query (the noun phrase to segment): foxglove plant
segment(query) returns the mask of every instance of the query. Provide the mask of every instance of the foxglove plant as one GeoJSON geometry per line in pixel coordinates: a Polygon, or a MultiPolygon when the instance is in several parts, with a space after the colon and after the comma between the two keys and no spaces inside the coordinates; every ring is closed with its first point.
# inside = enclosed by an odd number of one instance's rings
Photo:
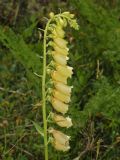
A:
{"type": "Polygon", "coordinates": [[[68,12],[64,12],[56,15],[53,14],[55,13],[50,13],[50,18],[47,23],[44,32],[44,47],[43,62],[43,66],[42,87],[42,102],[43,114],[44,132],[44,136],[45,156],[45,160],[48,160],[48,133],[52,135],[53,138],[51,142],[55,149],[61,151],[67,151],[70,149],[69,142],[70,137],[59,131],[53,128],[48,129],[48,125],[47,124],[48,122],[46,106],[46,102],[48,101],[52,104],[53,112],[49,115],[51,115],[51,119],[59,126],[61,127],[68,128],[72,126],[72,121],[70,117],[65,115],[68,111],[71,98],[70,98],[72,86],[68,86],[67,83],[68,78],[72,78],[71,77],[73,73],[73,68],[67,65],[68,57],[69,53],[69,49],[67,46],[68,42],[65,39],[65,33],[64,29],[68,24],[75,29],[78,29],[78,26],[73,14],[71,14],[68,12]],[[48,76],[50,80],[49,80],[51,88],[47,88],[47,78],[48,76]],[[52,56],[52,61],[51,59],[48,65],[47,59],[50,59],[52,56]],[[47,77],[47,73],[49,74],[47,77]]]}

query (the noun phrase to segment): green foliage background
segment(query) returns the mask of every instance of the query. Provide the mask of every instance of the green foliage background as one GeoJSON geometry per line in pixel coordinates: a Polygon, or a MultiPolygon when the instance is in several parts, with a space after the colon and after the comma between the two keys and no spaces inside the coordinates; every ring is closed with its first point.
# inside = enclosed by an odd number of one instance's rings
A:
{"type": "Polygon", "coordinates": [[[1,0],[0,3],[0,160],[43,160],[44,152],[43,139],[37,132],[34,127],[32,121],[34,121],[42,126],[41,97],[41,78],[37,77],[35,73],[42,75],[42,47],[43,33],[37,29],[40,28],[44,28],[47,21],[48,14],[52,11],[56,13],[67,11],[74,13],[77,18],[80,27],[79,31],[74,31],[71,29],[66,30],[67,38],[69,42],[70,52],[70,59],[69,63],[74,69],[74,75],[71,82],[74,87],[72,97],[72,101],[69,113],[73,120],[73,127],[66,131],[71,137],[71,150],[65,154],[57,152],[49,145],[50,160],[116,160],[120,160],[120,19],[119,15],[120,9],[120,4],[119,0],[100,0],[77,0],[61,1],[47,0],[43,1],[37,0],[26,1],[22,0],[18,1],[7,1],[1,0]]]}

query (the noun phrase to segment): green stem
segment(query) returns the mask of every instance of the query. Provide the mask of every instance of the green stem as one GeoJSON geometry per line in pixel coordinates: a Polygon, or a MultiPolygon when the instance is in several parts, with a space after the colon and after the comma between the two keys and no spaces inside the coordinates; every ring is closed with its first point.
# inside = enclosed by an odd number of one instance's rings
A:
{"type": "Polygon", "coordinates": [[[42,84],[42,106],[43,116],[44,130],[44,140],[45,154],[45,160],[48,160],[48,145],[47,130],[47,121],[46,106],[46,88],[45,90],[46,84],[46,50],[47,44],[46,46],[47,32],[48,28],[51,21],[51,19],[50,19],[47,24],[44,32],[44,39],[43,44],[44,48],[43,55],[43,69],[42,84]]]}

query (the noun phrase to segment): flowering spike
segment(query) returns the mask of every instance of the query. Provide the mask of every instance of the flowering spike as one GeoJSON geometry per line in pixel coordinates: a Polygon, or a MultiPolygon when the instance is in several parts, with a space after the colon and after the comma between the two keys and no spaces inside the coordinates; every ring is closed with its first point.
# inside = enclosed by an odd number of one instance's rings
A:
{"type": "MultiPolygon", "coordinates": [[[[74,20],[74,15],[69,12],[64,12],[56,15],[52,12],[49,14],[50,18],[46,26],[46,28],[44,34],[44,48],[43,69],[42,89],[43,97],[43,111],[44,129],[44,133],[45,153],[46,157],[45,160],[48,160],[47,151],[47,128],[45,100],[49,100],[53,108],[54,112],[58,112],[60,114],[54,113],[52,115],[52,120],[60,127],[64,127],[68,128],[72,126],[72,122],[68,115],[68,117],[64,117],[63,115],[67,113],[69,108],[69,104],[71,100],[71,92],[72,86],[68,86],[67,83],[68,78],[72,78],[71,77],[73,73],[73,68],[67,65],[68,58],[69,52],[68,43],[65,38],[65,33],[64,29],[68,24],[75,29],[78,29],[78,25],[75,19],[74,20]],[[51,91],[45,92],[46,76],[47,71],[49,74],[50,81],[53,84],[50,90],[51,91]],[[52,57],[52,63],[48,64],[48,68],[46,66],[47,61],[46,54],[52,57]]],[[[54,129],[53,129],[48,132],[52,134],[53,139],[52,143],[55,149],[61,151],[68,151],[70,148],[69,143],[70,137],[59,131],[54,129]]]]}

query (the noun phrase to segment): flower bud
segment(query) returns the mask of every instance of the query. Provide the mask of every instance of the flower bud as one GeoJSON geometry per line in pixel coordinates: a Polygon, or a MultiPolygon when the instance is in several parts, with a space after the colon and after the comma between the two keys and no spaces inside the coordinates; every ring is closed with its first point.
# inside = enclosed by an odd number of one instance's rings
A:
{"type": "Polygon", "coordinates": [[[52,45],[55,51],[60,54],[67,56],[69,53],[68,54],[69,49],[67,47],[63,49],[64,48],[61,48],[57,45],[54,43],[52,43],[52,45]]]}
{"type": "Polygon", "coordinates": [[[62,28],[64,25],[64,20],[63,19],[59,17],[57,21],[58,27],[60,25],[62,28]]]}
{"type": "Polygon", "coordinates": [[[52,12],[51,11],[49,15],[51,19],[52,18],[54,17],[54,13],[52,12]]]}
{"type": "Polygon", "coordinates": [[[72,67],[59,65],[57,64],[56,66],[56,70],[61,74],[64,76],[68,77],[72,77],[70,76],[74,73],[72,72],[73,68],[72,67]]]}
{"type": "Polygon", "coordinates": [[[63,55],[59,54],[54,51],[52,53],[54,59],[58,64],[62,65],[66,65],[67,63],[67,61],[69,58],[63,55]]]}
{"type": "Polygon", "coordinates": [[[47,47],[50,46],[52,46],[53,48],[54,44],[53,41],[49,41],[49,44],[48,42],[47,47]]]}
{"type": "Polygon", "coordinates": [[[72,123],[71,118],[67,117],[66,118],[60,115],[56,114],[53,113],[52,118],[56,123],[58,125],[61,127],[65,127],[68,128],[72,126],[72,123]]]}
{"type": "Polygon", "coordinates": [[[49,68],[47,68],[47,73],[48,75],[51,74],[52,70],[49,68]]]}
{"type": "Polygon", "coordinates": [[[63,27],[57,26],[55,30],[56,30],[57,36],[57,37],[64,38],[65,33],[63,29],[61,28],[63,27]]]}
{"type": "Polygon", "coordinates": [[[48,94],[52,94],[53,90],[52,88],[48,88],[47,90],[48,94]]]}
{"type": "Polygon", "coordinates": [[[49,65],[53,67],[55,67],[55,62],[53,61],[51,61],[49,65]]]}
{"type": "Polygon", "coordinates": [[[52,99],[50,95],[49,94],[46,98],[47,101],[51,102],[52,99]]]}
{"type": "Polygon", "coordinates": [[[59,112],[63,114],[65,114],[68,110],[68,105],[55,98],[52,98],[52,102],[51,102],[54,109],[59,112]]]}
{"type": "Polygon", "coordinates": [[[64,38],[65,33],[63,29],[61,28],[63,27],[57,26],[56,26],[53,31],[52,34],[53,34],[53,38],[56,37],[64,38]]]}
{"type": "Polygon", "coordinates": [[[55,88],[64,94],[69,95],[70,95],[72,87],[70,86],[68,86],[58,82],[54,82],[55,88]]]}
{"type": "Polygon", "coordinates": [[[67,47],[68,46],[66,46],[68,42],[65,40],[61,38],[57,38],[59,37],[55,38],[54,37],[54,41],[57,45],[58,46],[61,48],[63,48],[63,49],[67,47]]]}
{"type": "Polygon", "coordinates": [[[67,84],[67,77],[61,75],[59,72],[55,71],[54,72],[53,71],[51,75],[53,80],[64,83],[65,84],[67,84]]]}
{"type": "Polygon", "coordinates": [[[66,11],[67,12],[63,12],[63,15],[69,16],[70,14],[70,12],[66,11]]]}
{"type": "Polygon", "coordinates": [[[68,26],[67,25],[67,21],[64,17],[63,19],[64,23],[64,27],[68,26]]]}
{"type": "Polygon", "coordinates": [[[70,95],[66,95],[56,90],[53,91],[53,96],[59,100],[63,102],[68,103],[70,102],[70,95]]]}

